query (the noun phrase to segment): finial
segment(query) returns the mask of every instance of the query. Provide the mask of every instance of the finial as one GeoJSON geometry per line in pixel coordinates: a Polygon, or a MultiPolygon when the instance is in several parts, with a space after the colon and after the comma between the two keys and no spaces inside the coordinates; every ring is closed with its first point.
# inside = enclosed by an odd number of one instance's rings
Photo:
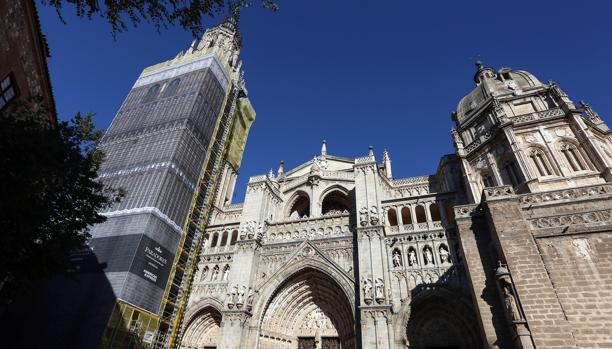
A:
{"type": "Polygon", "coordinates": [[[373,150],[373,146],[370,145],[369,147],[369,151],[368,155],[371,156],[373,156],[374,155],[373,150]]]}
{"type": "Polygon", "coordinates": [[[389,161],[390,159],[389,153],[388,152],[386,148],[385,148],[383,152],[383,161],[389,161]]]}
{"type": "Polygon", "coordinates": [[[475,64],[478,70],[482,69],[483,68],[483,64],[482,60],[478,59],[475,62],[475,64]]]}
{"type": "Polygon", "coordinates": [[[284,161],[281,160],[279,166],[278,171],[277,173],[278,177],[282,177],[284,174],[284,161]]]}
{"type": "Polygon", "coordinates": [[[271,167],[268,174],[268,178],[272,179],[275,178],[272,168],[271,167]]]}
{"type": "Polygon", "coordinates": [[[326,156],[327,154],[326,140],[323,140],[322,143],[321,151],[321,155],[326,156]]]}

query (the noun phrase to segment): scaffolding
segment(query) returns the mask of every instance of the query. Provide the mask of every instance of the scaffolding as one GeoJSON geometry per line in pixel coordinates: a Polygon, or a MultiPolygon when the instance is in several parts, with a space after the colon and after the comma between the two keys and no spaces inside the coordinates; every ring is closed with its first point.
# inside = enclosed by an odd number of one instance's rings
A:
{"type": "Polygon", "coordinates": [[[186,222],[169,277],[161,307],[161,313],[158,330],[152,347],[157,349],[168,348],[177,348],[180,340],[179,336],[186,306],[190,292],[191,284],[201,248],[201,241],[204,229],[208,223],[209,215],[216,193],[228,142],[228,137],[235,115],[238,99],[244,91],[244,80],[241,72],[231,85],[222,113],[216,124],[212,140],[208,148],[186,222]]]}

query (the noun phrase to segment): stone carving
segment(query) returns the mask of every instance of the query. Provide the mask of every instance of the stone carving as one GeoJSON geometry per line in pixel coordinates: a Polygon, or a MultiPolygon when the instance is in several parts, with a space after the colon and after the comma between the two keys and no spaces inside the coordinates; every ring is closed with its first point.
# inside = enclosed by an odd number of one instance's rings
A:
{"type": "Polygon", "coordinates": [[[572,189],[561,190],[542,193],[534,194],[529,194],[521,196],[520,199],[521,204],[527,205],[564,200],[580,199],[590,197],[605,195],[612,193],[612,185],[608,184],[572,189]]]}
{"type": "Polygon", "coordinates": [[[425,264],[426,265],[433,265],[434,263],[433,254],[430,247],[428,246],[427,246],[423,249],[423,253],[425,264]]]}
{"type": "Polygon", "coordinates": [[[208,271],[209,271],[208,267],[205,267],[202,271],[201,275],[200,280],[204,281],[208,275],[208,271]]]}
{"type": "Polygon", "coordinates": [[[370,210],[370,221],[371,225],[377,225],[379,222],[378,210],[376,206],[372,206],[370,210]]]}
{"type": "Polygon", "coordinates": [[[522,317],[521,317],[515,293],[513,284],[511,279],[510,274],[506,266],[499,262],[499,265],[496,270],[495,275],[500,292],[503,299],[503,303],[508,317],[511,321],[520,321],[522,317]]]}
{"type": "Polygon", "coordinates": [[[392,258],[394,267],[398,267],[402,266],[402,262],[401,255],[399,251],[400,250],[395,249],[393,253],[393,257],[392,258]]]}
{"type": "Polygon", "coordinates": [[[250,239],[254,238],[256,233],[257,225],[256,221],[247,221],[244,226],[241,228],[240,237],[241,240],[250,239]]]}
{"type": "Polygon", "coordinates": [[[385,298],[384,285],[383,279],[379,278],[375,280],[375,296],[376,300],[378,303],[382,303],[385,298]]]}
{"type": "Polygon", "coordinates": [[[367,207],[362,207],[359,212],[360,214],[360,222],[361,226],[366,226],[368,223],[368,211],[367,207]]]}
{"type": "Polygon", "coordinates": [[[214,267],[213,270],[211,278],[211,281],[213,281],[217,280],[219,272],[219,267],[218,265],[214,267]]]}
{"type": "Polygon", "coordinates": [[[371,304],[372,298],[373,298],[372,291],[373,286],[372,284],[372,280],[369,278],[365,278],[363,281],[364,300],[366,304],[371,304]]]}
{"type": "Polygon", "coordinates": [[[439,251],[440,261],[442,264],[446,263],[450,263],[449,252],[445,246],[443,245],[442,244],[439,248],[439,251]]]}
{"type": "Polygon", "coordinates": [[[566,215],[562,215],[551,217],[543,217],[529,220],[533,228],[552,228],[580,224],[586,224],[612,221],[612,210],[604,210],[602,211],[598,211],[566,215]]]}
{"type": "Polygon", "coordinates": [[[500,198],[512,196],[514,193],[512,186],[498,186],[500,187],[486,188],[485,191],[485,195],[487,199],[494,198],[500,198]]]}
{"type": "Polygon", "coordinates": [[[238,287],[235,285],[233,286],[232,286],[230,291],[227,294],[227,305],[229,309],[232,309],[237,302],[238,287]]]}
{"type": "Polygon", "coordinates": [[[417,258],[415,250],[411,248],[408,253],[408,261],[410,266],[414,266],[418,264],[417,258]]]}
{"type": "Polygon", "coordinates": [[[237,308],[241,308],[243,306],[245,297],[246,290],[246,286],[243,285],[237,295],[236,306],[237,308]]]}
{"type": "Polygon", "coordinates": [[[226,265],[223,271],[222,279],[223,281],[227,281],[230,269],[230,268],[228,264],[227,267],[226,265]]]}

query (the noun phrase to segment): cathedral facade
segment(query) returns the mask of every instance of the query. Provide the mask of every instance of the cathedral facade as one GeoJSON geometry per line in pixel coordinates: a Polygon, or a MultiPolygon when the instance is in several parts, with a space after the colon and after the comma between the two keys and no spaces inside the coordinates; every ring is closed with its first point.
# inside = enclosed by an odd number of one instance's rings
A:
{"type": "Polygon", "coordinates": [[[181,349],[280,348],[284,349],[345,348],[588,348],[612,346],[612,180],[612,151],[610,131],[596,112],[586,103],[575,104],[555,82],[543,83],[528,72],[503,68],[496,71],[477,63],[474,90],[461,100],[453,117],[452,139],[456,153],[442,156],[436,174],[401,179],[393,177],[390,155],[385,151],[379,160],[371,149],[360,158],[347,158],[329,154],[325,141],[318,155],[294,169],[285,169],[282,161],[277,172],[249,178],[244,203],[231,204],[237,172],[225,167],[204,237],[178,337],[181,349]]]}

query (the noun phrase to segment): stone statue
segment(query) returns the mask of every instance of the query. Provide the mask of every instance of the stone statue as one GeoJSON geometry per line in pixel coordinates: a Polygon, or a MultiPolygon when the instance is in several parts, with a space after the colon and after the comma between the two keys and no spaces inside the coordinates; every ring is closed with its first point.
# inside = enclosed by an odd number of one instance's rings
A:
{"type": "Polygon", "coordinates": [[[372,299],[372,289],[373,287],[371,279],[367,278],[364,279],[364,284],[363,288],[364,292],[364,299],[372,299]]]}
{"type": "Polygon", "coordinates": [[[366,226],[368,223],[368,210],[366,207],[362,207],[359,212],[360,214],[360,223],[362,226],[366,226]]]}
{"type": "Polygon", "coordinates": [[[402,264],[401,255],[399,251],[398,250],[394,250],[393,257],[393,266],[396,267],[400,267],[402,264]]]}
{"type": "Polygon", "coordinates": [[[209,268],[205,267],[202,272],[200,280],[206,280],[206,278],[208,273],[208,269],[209,268]]]}
{"type": "Polygon", "coordinates": [[[213,281],[217,280],[219,272],[219,269],[217,265],[213,270],[211,278],[211,281],[213,281]]]}
{"type": "Polygon", "coordinates": [[[239,305],[245,304],[244,303],[244,299],[246,291],[246,286],[243,285],[241,288],[240,292],[238,292],[236,304],[239,305]]]}
{"type": "Polygon", "coordinates": [[[374,225],[378,224],[379,220],[377,207],[376,206],[372,206],[370,210],[370,222],[373,226],[374,225]]]}
{"type": "Polygon", "coordinates": [[[431,251],[430,247],[425,247],[424,252],[425,264],[428,265],[432,264],[434,263],[433,259],[433,255],[431,251]]]}
{"type": "Polygon", "coordinates": [[[229,267],[228,265],[227,267],[225,267],[223,272],[222,279],[223,281],[227,281],[230,268],[229,267]]]}
{"type": "Polygon", "coordinates": [[[375,295],[376,299],[384,299],[384,283],[382,279],[378,278],[375,282],[375,295]]]}
{"type": "Polygon", "coordinates": [[[252,305],[253,301],[254,294],[252,289],[250,287],[248,293],[248,294],[246,298],[246,304],[248,305],[252,305]]]}
{"type": "Polygon", "coordinates": [[[414,250],[412,249],[410,249],[408,254],[409,264],[411,266],[416,265],[418,264],[416,254],[414,250]]]}
{"type": "Polygon", "coordinates": [[[445,246],[443,245],[439,247],[439,250],[440,260],[442,264],[450,262],[449,253],[445,246]]]}

